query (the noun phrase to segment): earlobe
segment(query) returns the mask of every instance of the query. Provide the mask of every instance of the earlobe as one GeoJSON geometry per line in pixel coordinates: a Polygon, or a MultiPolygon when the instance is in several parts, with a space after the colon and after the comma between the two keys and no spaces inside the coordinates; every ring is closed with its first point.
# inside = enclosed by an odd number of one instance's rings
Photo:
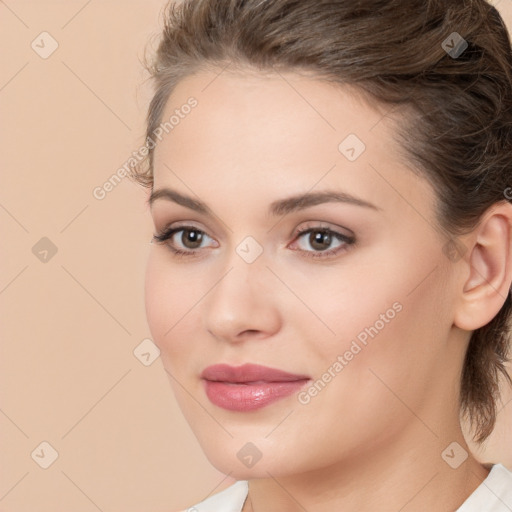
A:
{"type": "Polygon", "coordinates": [[[465,259],[459,263],[467,265],[467,270],[455,316],[454,323],[459,328],[470,331],[480,328],[490,322],[503,306],[511,287],[512,275],[512,203],[502,202],[492,206],[471,234],[469,234],[467,240],[471,241],[465,259]]]}

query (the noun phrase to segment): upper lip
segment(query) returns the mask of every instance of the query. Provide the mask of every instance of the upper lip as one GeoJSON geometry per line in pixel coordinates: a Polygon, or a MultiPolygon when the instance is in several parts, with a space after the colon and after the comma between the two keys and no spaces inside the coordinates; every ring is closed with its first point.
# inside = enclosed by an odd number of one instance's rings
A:
{"type": "Polygon", "coordinates": [[[218,364],[210,366],[204,369],[201,374],[201,378],[205,380],[238,383],[243,383],[260,381],[273,382],[286,382],[309,379],[309,376],[289,373],[282,370],[255,364],[247,363],[236,367],[225,364],[218,364]]]}

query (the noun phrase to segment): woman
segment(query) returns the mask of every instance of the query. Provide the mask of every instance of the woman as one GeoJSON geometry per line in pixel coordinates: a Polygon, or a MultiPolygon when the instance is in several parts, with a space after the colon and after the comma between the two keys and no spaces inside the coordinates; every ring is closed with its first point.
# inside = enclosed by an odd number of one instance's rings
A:
{"type": "Polygon", "coordinates": [[[509,352],[507,321],[511,312],[512,252],[512,206],[507,199],[512,179],[512,51],[507,31],[497,11],[483,0],[368,0],[350,1],[286,0],[189,0],[167,6],[163,36],[150,68],[156,85],[148,116],[146,158],[133,177],[152,191],[148,201],[156,231],[146,273],[146,307],[149,326],[181,408],[211,464],[238,482],[187,510],[208,511],[421,511],[512,511],[512,473],[499,462],[481,464],[470,454],[459,422],[466,419],[476,441],[482,442],[491,434],[498,412],[500,379],[510,382],[505,366],[509,352]]]}

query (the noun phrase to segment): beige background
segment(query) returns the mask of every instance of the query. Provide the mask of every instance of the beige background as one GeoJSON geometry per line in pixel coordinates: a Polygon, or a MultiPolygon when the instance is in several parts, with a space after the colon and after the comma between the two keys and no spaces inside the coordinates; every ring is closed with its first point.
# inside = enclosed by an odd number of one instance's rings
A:
{"type": "MultiPolygon", "coordinates": [[[[0,0],[0,83],[2,184],[0,191],[1,264],[0,269],[1,344],[0,363],[0,512],[176,511],[233,482],[209,465],[178,409],[159,358],[147,367],[134,354],[134,349],[150,335],[145,318],[143,295],[144,268],[153,229],[144,202],[146,192],[125,178],[100,201],[93,196],[94,187],[102,186],[140,145],[143,139],[148,92],[139,60],[148,37],[159,32],[162,0],[76,0],[58,1],[0,0]],[[39,465],[51,462],[51,448],[40,443],[47,441],[59,456],[46,470],[39,465]],[[59,46],[47,59],[40,56],[51,49],[52,40],[41,32],[48,32],[59,46]],[[52,254],[51,243],[58,251],[52,254]]],[[[479,456],[483,460],[500,460],[512,468],[512,393],[506,392],[496,432],[479,456]]],[[[512,27],[512,0],[494,2],[512,27]]]]}

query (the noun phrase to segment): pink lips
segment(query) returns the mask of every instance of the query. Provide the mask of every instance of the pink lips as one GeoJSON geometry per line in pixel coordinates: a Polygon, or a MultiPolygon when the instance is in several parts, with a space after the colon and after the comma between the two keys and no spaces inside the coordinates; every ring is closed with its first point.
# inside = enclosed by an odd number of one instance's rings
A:
{"type": "Polygon", "coordinates": [[[224,364],[219,364],[207,367],[201,374],[201,378],[205,381],[205,388],[206,394],[212,403],[227,410],[243,412],[258,409],[296,392],[310,380],[309,376],[292,374],[284,371],[259,365],[247,364],[235,367],[224,364]]]}

